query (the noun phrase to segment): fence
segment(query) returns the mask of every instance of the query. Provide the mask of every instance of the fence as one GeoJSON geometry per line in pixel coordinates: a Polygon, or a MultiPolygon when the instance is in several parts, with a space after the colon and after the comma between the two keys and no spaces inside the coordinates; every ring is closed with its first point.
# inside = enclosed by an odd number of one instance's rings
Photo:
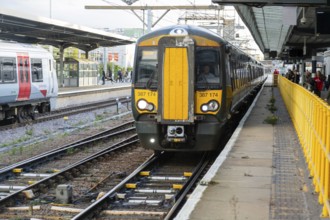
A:
{"type": "Polygon", "coordinates": [[[322,213],[322,217],[328,217],[330,214],[329,190],[330,186],[330,172],[329,168],[330,164],[330,108],[328,104],[314,94],[303,87],[288,80],[285,77],[279,76],[279,88],[283,99],[292,120],[303,150],[305,158],[310,174],[313,178],[313,183],[315,188],[315,192],[319,193],[319,198],[318,196],[319,203],[323,205],[322,213]]]}

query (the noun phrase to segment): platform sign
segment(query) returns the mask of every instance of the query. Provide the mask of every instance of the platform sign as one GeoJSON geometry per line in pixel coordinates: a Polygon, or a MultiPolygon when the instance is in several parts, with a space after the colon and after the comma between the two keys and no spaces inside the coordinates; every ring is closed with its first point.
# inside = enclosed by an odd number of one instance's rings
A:
{"type": "Polygon", "coordinates": [[[237,4],[256,5],[277,5],[290,6],[309,5],[328,5],[330,4],[330,0],[212,0],[213,3],[222,4],[237,4]]]}
{"type": "Polygon", "coordinates": [[[118,61],[118,53],[108,53],[108,60],[109,62],[118,61]]]}

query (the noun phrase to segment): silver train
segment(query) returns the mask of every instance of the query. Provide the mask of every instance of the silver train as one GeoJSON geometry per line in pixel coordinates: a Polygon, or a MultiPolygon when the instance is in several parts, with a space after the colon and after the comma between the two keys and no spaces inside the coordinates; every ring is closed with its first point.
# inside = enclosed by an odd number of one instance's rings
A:
{"type": "Polygon", "coordinates": [[[44,113],[52,110],[52,102],[55,102],[58,92],[58,87],[54,61],[52,54],[43,48],[37,46],[22,44],[7,42],[0,42],[0,120],[9,119],[14,119],[20,122],[27,120],[34,117],[36,112],[44,113]]]}

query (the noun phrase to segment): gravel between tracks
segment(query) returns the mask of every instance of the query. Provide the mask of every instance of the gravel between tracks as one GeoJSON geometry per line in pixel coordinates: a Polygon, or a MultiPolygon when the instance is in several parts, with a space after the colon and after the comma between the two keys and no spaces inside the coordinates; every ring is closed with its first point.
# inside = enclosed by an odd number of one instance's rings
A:
{"type": "Polygon", "coordinates": [[[118,114],[116,107],[110,107],[93,111],[70,116],[66,119],[63,118],[20,127],[5,131],[0,131],[0,168],[28,158],[41,153],[63,145],[83,138],[102,131],[107,128],[116,126],[126,121],[129,121],[133,119],[131,114],[124,105],[123,105],[118,114]]]}

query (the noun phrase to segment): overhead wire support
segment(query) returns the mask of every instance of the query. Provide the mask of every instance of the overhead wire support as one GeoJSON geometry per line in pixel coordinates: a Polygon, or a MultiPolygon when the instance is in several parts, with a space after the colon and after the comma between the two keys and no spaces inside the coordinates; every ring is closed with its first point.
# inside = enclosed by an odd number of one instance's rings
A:
{"type": "Polygon", "coordinates": [[[174,6],[152,6],[148,5],[142,6],[110,6],[112,5],[105,6],[91,5],[87,5],[86,4],[85,9],[96,9],[105,10],[109,9],[118,10],[149,10],[147,9],[154,10],[166,10],[170,9],[185,10],[205,10],[209,9],[216,10],[221,9],[221,6],[217,5],[191,5],[193,6],[181,5],[175,6],[175,8],[172,7],[174,6]]]}
{"type": "MultiPolygon", "coordinates": [[[[145,21],[145,10],[166,10],[157,20],[156,22],[150,25],[150,27],[154,27],[170,10],[220,10],[224,7],[223,6],[217,5],[185,5],[167,6],[158,6],[160,5],[154,6],[147,5],[143,6],[135,6],[129,5],[125,6],[119,5],[108,5],[104,6],[94,5],[87,5],[86,4],[85,9],[110,10],[108,9],[117,10],[131,10],[135,16],[137,16],[139,20],[143,23],[143,32],[144,34],[144,29],[147,25],[149,30],[149,26],[145,21]],[[139,18],[141,17],[133,10],[142,10],[143,12],[143,18],[139,18]]],[[[103,1],[107,2],[106,0],[103,1]]]]}

